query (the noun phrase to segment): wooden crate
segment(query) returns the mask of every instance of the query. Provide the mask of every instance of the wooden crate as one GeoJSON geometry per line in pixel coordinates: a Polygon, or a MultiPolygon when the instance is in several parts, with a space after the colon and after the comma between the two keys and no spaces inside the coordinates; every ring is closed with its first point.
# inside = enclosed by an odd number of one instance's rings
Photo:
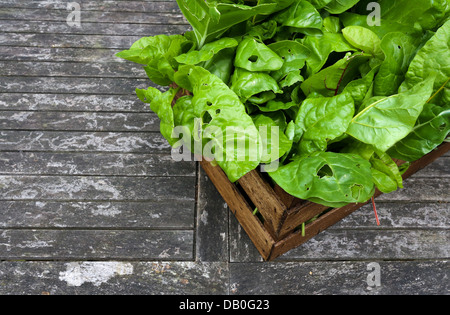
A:
{"type": "MultiPolygon", "coordinates": [[[[210,162],[203,160],[201,165],[240,223],[264,259],[268,261],[275,259],[292,249],[301,245],[360,208],[366,204],[353,204],[340,208],[334,209],[294,198],[286,193],[279,187],[272,187],[262,174],[256,170],[249,173],[234,184],[229,181],[226,175],[219,166],[213,166],[210,162]],[[317,220],[305,225],[305,229],[299,229],[300,225],[323,213],[317,220]],[[257,207],[263,219],[253,213],[257,207]]],[[[413,163],[403,176],[405,179],[422,169],[450,150],[450,143],[445,143],[437,149],[421,159],[413,163]]],[[[378,190],[375,197],[382,195],[378,190]]]]}

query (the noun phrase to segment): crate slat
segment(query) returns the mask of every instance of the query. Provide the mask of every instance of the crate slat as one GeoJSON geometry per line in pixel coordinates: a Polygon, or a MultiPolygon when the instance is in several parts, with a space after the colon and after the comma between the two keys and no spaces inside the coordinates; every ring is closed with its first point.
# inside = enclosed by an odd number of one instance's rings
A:
{"type": "Polygon", "coordinates": [[[258,171],[254,170],[242,177],[239,181],[239,183],[264,218],[264,224],[273,236],[278,237],[280,231],[287,214],[287,208],[278,195],[274,191],[270,185],[264,179],[258,171]]]}

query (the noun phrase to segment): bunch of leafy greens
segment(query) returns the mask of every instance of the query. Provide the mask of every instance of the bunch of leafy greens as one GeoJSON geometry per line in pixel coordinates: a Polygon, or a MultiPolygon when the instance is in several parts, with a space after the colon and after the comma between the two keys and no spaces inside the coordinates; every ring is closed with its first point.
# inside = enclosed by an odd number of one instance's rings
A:
{"type": "Polygon", "coordinates": [[[401,170],[393,159],[415,161],[433,150],[447,139],[450,131],[450,5],[448,0],[381,0],[376,2],[365,0],[177,0],[179,7],[194,30],[181,35],[145,37],[117,56],[143,65],[149,77],[155,84],[168,87],[163,92],[151,86],[148,90],[136,90],[140,99],[148,103],[161,119],[161,132],[173,147],[187,142],[191,151],[214,158],[233,182],[260,165],[280,160],[281,166],[268,173],[274,182],[294,196],[332,207],[368,201],[377,188],[386,194],[402,187],[401,170]],[[278,127],[278,132],[261,138],[260,127],[278,127]],[[229,149],[229,141],[244,144],[247,149],[244,153],[229,149]],[[187,133],[173,132],[176,126],[182,126],[187,133]],[[235,133],[231,138],[222,136],[231,132],[235,133]],[[181,139],[187,134],[193,135],[188,139],[181,139]]]}

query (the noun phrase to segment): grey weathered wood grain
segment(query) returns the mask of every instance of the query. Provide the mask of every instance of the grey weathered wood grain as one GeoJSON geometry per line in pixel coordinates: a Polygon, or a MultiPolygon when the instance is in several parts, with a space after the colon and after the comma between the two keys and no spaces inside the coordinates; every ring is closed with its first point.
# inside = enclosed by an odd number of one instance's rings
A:
{"type": "Polygon", "coordinates": [[[2,83],[0,86],[0,93],[6,92],[23,93],[69,93],[73,95],[78,94],[84,94],[127,95],[134,95],[136,88],[146,89],[150,86],[156,86],[149,81],[151,80],[141,79],[102,78],[85,78],[63,77],[17,77],[11,76],[2,78],[2,83]]]}
{"type": "MultiPolygon", "coordinates": [[[[450,239],[450,232],[448,228],[449,203],[436,203],[424,202],[420,203],[376,202],[381,225],[377,226],[374,214],[371,205],[366,206],[354,213],[301,247],[292,251],[280,259],[284,261],[292,259],[312,260],[323,259],[374,259],[373,255],[393,259],[404,259],[403,255],[410,255],[410,259],[419,258],[425,258],[432,255],[434,251],[443,253],[443,257],[448,257],[449,252],[448,243],[450,239]],[[325,258],[321,255],[330,255],[325,258]]],[[[233,216],[230,221],[230,261],[237,262],[262,261],[260,255],[235,218],[233,216]]]]}
{"type": "Polygon", "coordinates": [[[229,257],[228,238],[228,219],[229,211],[228,207],[204,171],[200,169],[199,173],[198,184],[197,217],[196,234],[196,258],[200,261],[228,261],[229,257]]]}
{"type": "Polygon", "coordinates": [[[0,110],[19,111],[69,111],[98,112],[144,112],[148,113],[150,109],[148,104],[142,103],[134,93],[130,93],[130,95],[103,95],[99,94],[87,95],[59,94],[54,94],[14,93],[3,93],[0,98],[0,110]]]}
{"type": "Polygon", "coordinates": [[[41,131],[0,131],[0,151],[29,151],[80,152],[111,152],[134,153],[152,153],[150,154],[168,153],[171,151],[170,146],[161,134],[157,133],[139,133],[99,132],[73,132],[41,131]]]}
{"type": "Polygon", "coordinates": [[[101,23],[83,22],[81,27],[71,27],[64,21],[45,21],[45,24],[41,21],[29,21],[9,20],[2,30],[6,33],[23,33],[56,34],[70,34],[89,35],[131,36],[135,36],[139,35],[143,37],[152,35],[153,34],[181,34],[191,29],[185,24],[170,25],[150,24],[128,24],[108,22],[109,23],[101,23]]]}
{"type": "Polygon", "coordinates": [[[0,262],[0,295],[39,295],[43,294],[58,295],[147,295],[178,294],[182,295],[189,294],[197,295],[228,294],[228,263],[166,262],[128,262],[118,261],[96,262],[70,261],[68,262],[0,262]]]}
{"type": "Polygon", "coordinates": [[[130,67],[135,66],[131,63],[114,56],[122,49],[92,48],[61,48],[51,47],[53,48],[45,47],[19,47],[21,48],[2,46],[0,44],[0,60],[5,61],[36,61],[59,62],[77,62],[100,63],[105,63],[118,62],[127,63],[130,67]]]}
{"type": "MultiPolygon", "coordinates": [[[[96,11],[86,10],[81,10],[81,27],[83,26],[83,22],[94,23],[113,23],[119,21],[124,24],[161,24],[168,25],[187,24],[187,23],[183,15],[178,11],[174,11],[173,13],[155,12],[131,12],[100,10],[96,11]]],[[[67,9],[61,10],[35,9],[3,8],[0,12],[0,20],[24,20],[39,21],[43,22],[50,21],[57,21],[66,22],[67,18],[70,13],[67,9]]]]}
{"type": "Polygon", "coordinates": [[[161,201],[129,201],[125,202],[107,201],[80,202],[48,201],[0,201],[0,228],[7,229],[45,229],[155,229],[194,229],[194,213],[195,203],[191,200],[172,200],[161,201]]]}
{"type": "Polygon", "coordinates": [[[446,229],[402,230],[397,229],[381,230],[328,230],[320,234],[305,244],[291,251],[278,259],[281,260],[359,260],[363,258],[367,260],[385,259],[390,260],[421,259],[443,259],[448,258],[450,254],[450,250],[448,246],[450,239],[450,230],[446,229]]]}
{"type": "Polygon", "coordinates": [[[151,177],[147,178],[125,177],[64,176],[10,176],[4,175],[0,177],[0,192],[1,200],[97,200],[118,201],[125,200],[129,201],[164,200],[189,200],[194,201],[195,189],[195,178],[189,177],[151,177]]]}
{"type": "Polygon", "coordinates": [[[91,63],[69,62],[60,63],[56,62],[29,62],[3,61],[0,64],[2,67],[2,75],[7,76],[19,76],[23,77],[34,76],[45,77],[43,76],[56,77],[66,77],[113,78],[134,78],[147,79],[146,73],[142,66],[131,64],[133,63],[118,63],[114,62],[108,63],[91,63]]]}
{"type": "Polygon", "coordinates": [[[427,202],[450,202],[450,177],[433,177],[431,178],[411,178],[405,181],[404,188],[390,194],[386,194],[379,197],[378,199],[384,201],[397,201],[412,202],[416,201],[427,202]]]}
{"type": "MultiPolygon", "coordinates": [[[[166,13],[177,13],[179,10],[176,1],[159,0],[157,1],[83,1],[81,7],[83,11],[105,11],[112,12],[116,11],[121,12],[143,12],[166,13]]],[[[20,0],[3,0],[0,4],[0,8],[8,8],[35,9],[58,10],[67,10],[67,3],[57,0],[36,1],[20,0]]]]}
{"type": "Polygon", "coordinates": [[[355,212],[329,229],[345,229],[349,228],[354,229],[382,229],[389,228],[414,229],[418,228],[427,229],[440,228],[445,229],[450,226],[450,205],[446,203],[416,202],[412,203],[386,202],[377,201],[376,204],[381,226],[377,227],[372,205],[368,205],[355,212]]]}
{"type": "Polygon", "coordinates": [[[0,174],[5,175],[73,175],[106,176],[188,176],[194,177],[196,173],[196,167],[194,162],[175,162],[169,154],[137,154],[115,153],[87,153],[73,152],[67,153],[45,152],[0,152],[0,174]]]}
{"type": "Polygon", "coordinates": [[[229,260],[234,263],[241,262],[263,262],[261,255],[253,244],[251,240],[241,226],[235,216],[231,214],[229,222],[229,238],[230,256],[229,260]]]}
{"type": "Polygon", "coordinates": [[[420,177],[428,178],[433,177],[439,178],[448,177],[450,176],[450,160],[449,156],[445,156],[440,158],[424,169],[418,172],[411,177],[417,178],[420,177]]]}
{"type": "MultiPolygon", "coordinates": [[[[130,48],[133,43],[143,36],[123,36],[101,35],[92,35],[88,36],[68,34],[45,34],[11,33],[0,33],[0,46],[29,47],[60,48],[76,48],[117,49],[121,50],[130,48]]],[[[157,34],[148,34],[148,36],[155,35],[157,34]]]]}
{"type": "Polygon", "coordinates": [[[381,287],[369,286],[367,280],[369,273],[374,270],[367,267],[371,261],[366,262],[323,262],[255,263],[244,263],[230,264],[230,293],[238,295],[315,295],[319,294],[326,295],[336,294],[341,295],[409,295],[414,294],[447,295],[449,288],[449,261],[417,261],[393,262],[373,261],[380,265],[381,287]]]}
{"type": "Polygon", "coordinates": [[[62,131],[105,131],[128,132],[158,132],[160,129],[160,122],[157,116],[148,109],[148,113],[114,113],[70,112],[45,112],[15,111],[0,112],[0,130],[39,130],[62,131]]]}
{"type": "Polygon", "coordinates": [[[190,260],[193,256],[192,250],[193,246],[193,231],[128,230],[21,230],[0,230],[0,260],[9,259],[33,260],[46,259],[58,260],[65,259],[84,259],[93,260],[97,259],[146,260],[190,260]]]}

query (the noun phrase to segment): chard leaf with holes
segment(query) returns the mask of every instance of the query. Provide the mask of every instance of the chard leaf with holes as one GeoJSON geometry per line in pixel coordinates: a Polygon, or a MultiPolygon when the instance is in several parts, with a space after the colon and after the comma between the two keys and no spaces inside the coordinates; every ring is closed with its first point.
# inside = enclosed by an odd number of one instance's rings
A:
{"type": "Polygon", "coordinates": [[[207,157],[215,159],[233,183],[260,164],[260,158],[258,153],[259,133],[250,116],[246,113],[245,108],[236,94],[225,84],[220,79],[201,67],[185,65],[180,67],[175,76],[175,82],[181,87],[190,91],[193,95],[191,100],[194,116],[203,120],[203,142],[206,143],[203,148],[203,152],[207,157]]]}
{"type": "Polygon", "coordinates": [[[242,41],[238,47],[236,55],[235,65],[236,67],[245,69],[249,71],[259,72],[262,71],[276,71],[281,69],[284,63],[283,59],[263,43],[259,42],[253,38],[247,38],[242,41]]]}
{"type": "Polygon", "coordinates": [[[358,155],[327,152],[322,152],[315,155],[302,158],[297,158],[286,165],[279,168],[277,171],[269,173],[272,179],[288,193],[298,198],[310,200],[327,206],[334,207],[344,206],[350,203],[360,203],[368,201],[374,193],[375,186],[371,174],[371,165],[369,162],[358,155]]]}

